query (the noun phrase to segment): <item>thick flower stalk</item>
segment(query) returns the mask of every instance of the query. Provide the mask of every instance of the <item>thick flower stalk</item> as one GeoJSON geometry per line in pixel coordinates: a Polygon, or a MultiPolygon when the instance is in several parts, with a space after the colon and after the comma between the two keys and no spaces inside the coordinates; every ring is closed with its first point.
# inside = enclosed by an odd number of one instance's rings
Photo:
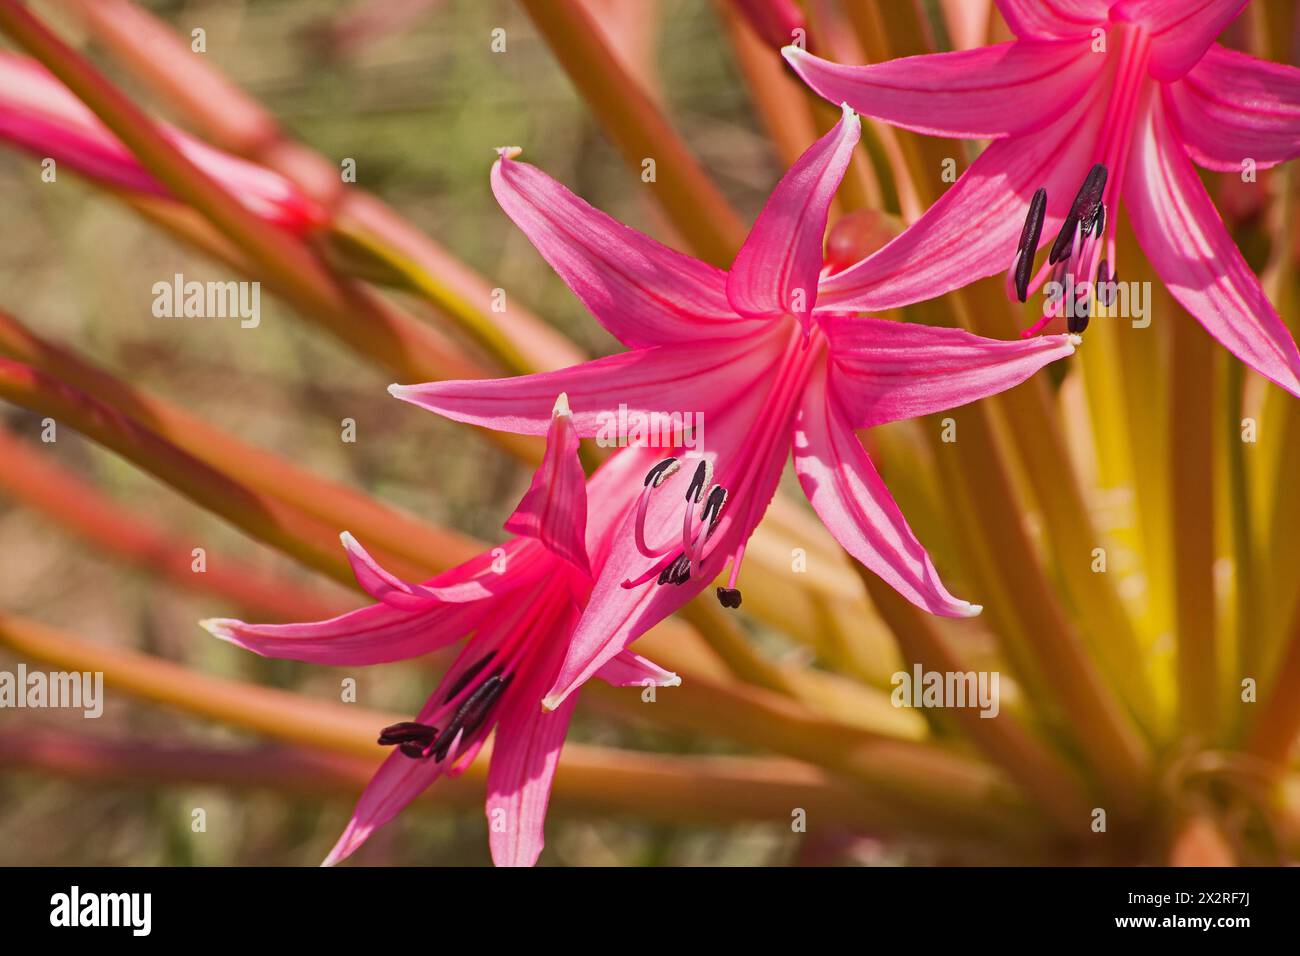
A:
{"type": "Polygon", "coordinates": [[[994,140],[957,182],[903,235],[874,255],[824,282],[821,300],[843,310],[876,310],[907,304],[923,292],[934,296],[1006,269],[1009,292],[1023,301],[1050,279],[1061,283],[1045,319],[1066,311],[1073,329],[1081,331],[1098,305],[1109,307],[1116,292],[1116,237],[1121,207],[1127,212],[1138,242],[1174,297],[1234,356],[1292,393],[1300,396],[1300,352],[1229,234],[1192,166],[1247,175],[1300,154],[1300,69],[1262,61],[1213,43],[1216,35],[1245,7],[1245,0],[997,0],[1017,39],[1003,44],[860,66],[834,64],[790,45],[783,53],[799,75],[823,97],[894,125],[929,135],[994,140]],[[1042,266],[1034,268],[1035,253],[1051,244],[1042,266]]]}
{"type": "MultiPolygon", "coordinates": [[[[202,622],[212,634],[261,655],[339,666],[361,666],[419,657],[465,639],[459,654],[415,719],[381,729],[378,743],[396,748],[373,777],[326,863],[343,861],[438,778],[461,773],[472,763],[494,728],[497,732],[488,777],[486,811],[493,860],[499,865],[533,865],[542,849],[544,822],[551,784],[576,698],[553,711],[544,711],[538,702],[554,681],[591,586],[588,543],[597,545],[613,525],[603,507],[588,530],[586,481],[577,456],[578,439],[565,396],[560,395],[549,424],[546,453],[530,487],[505,527],[517,537],[421,585],[406,583],[381,568],[349,533],[341,536],[357,581],[378,603],[327,621],[306,624],[252,625],[226,618],[202,622]]],[[[628,651],[609,660],[597,675],[615,685],[675,685],[677,676],[628,651]]],[[[639,467],[636,453],[617,456],[592,480],[591,493],[597,502],[612,502],[630,467],[639,467]]]]}
{"type": "Polygon", "coordinates": [[[747,542],[771,500],[789,454],[812,506],[842,547],[911,602],[936,614],[964,618],[981,609],[949,593],[853,431],[951,408],[1007,389],[1075,349],[1068,335],[1002,343],[958,331],[865,318],[821,301],[821,286],[832,278],[822,259],[828,208],[859,136],[859,119],[846,107],[839,123],[804,153],[773,192],[728,273],[673,251],[597,211],[537,169],[514,160],[518,150],[504,149],[491,172],[497,200],[584,304],[629,351],[552,373],[489,381],[435,383],[391,389],[396,396],[453,419],[524,434],[543,434],[550,426],[550,397],[563,390],[573,397],[577,435],[605,438],[616,415],[702,424],[659,435],[662,460],[646,473],[638,499],[613,539],[561,670],[544,703],[553,709],[649,628],[682,605],[731,565],[718,599],[727,607],[740,605],[738,578],[747,542]]]}

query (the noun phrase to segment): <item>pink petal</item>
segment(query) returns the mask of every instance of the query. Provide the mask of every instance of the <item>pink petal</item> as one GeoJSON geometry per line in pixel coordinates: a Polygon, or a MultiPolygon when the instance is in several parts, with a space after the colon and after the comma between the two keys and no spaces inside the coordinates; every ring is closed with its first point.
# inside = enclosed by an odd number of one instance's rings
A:
{"type": "Polygon", "coordinates": [[[1109,14],[1110,0],[995,0],[999,10],[1014,34],[1020,37],[1048,38],[1057,37],[1073,37],[1088,33],[1095,26],[1105,26],[1109,14]]]}
{"type": "Polygon", "coordinates": [[[1152,76],[1164,82],[1178,79],[1195,66],[1218,35],[1246,6],[1248,0],[1121,0],[1112,11],[1113,19],[1142,25],[1150,33],[1151,50],[1148,68],[1152,76]]]}
{"type": "Polygon", "coordinates": [[[390,386],[390,394],[454,420],[521,434],[543,435],[550,428],[552,407],[556,394],[566,392],[573,408],[573,426],[580,437],[616,442],[621,405],[627,413],[694,415],[708,411],[739,382],[750,379],[775,359],[784,341],[777,329],[769,334],[752,336],[739,342],[729,340],[638,349],[557,371],[503,379],[437,382],[413,386],[390,386]]]}
{"type": "Polygon", "coordinates": [[[625,649],[609,660],[594,675],[609,684],[617,687],[640,686],[674,687],[681,685],[681,679],[676,673],[670,672],[643,657],[625,649]]]}
{"type": "Polygon", "coordinates": [[[578,456],[579,442],[566,396],[561,394],[554,408],[543,461],[534,474],[531,485],[516,509],[503,525],[508,532],[538,539],[553,552],[589,576],[591,572],[586,550],[587,502],[586,476],[578,456]]]}
{"type": "Polygon", "coordinates": [[[1137,238],[1155,269],[1177,300],[1226,348],[1253,369],[1300,397],[1300,357],[1290,332],[1266,298],[1258,280],[1235,245],[1168,121],[1158,96],[1149,96],[1133,143],[1123,197],[1137,238]]]}
{"type": "Polygon", "coordinates": [[[447,766],[447,762],[409,758],[397,750],[387,757],[362,794],[346,828],[322,865],[333,866],[350,856],[379,828],[390,821],[439,777],[447,766]]]}
{"type": "Polygon", "coordinates": [[[496,866],[533,866],[544,847],[544,824],[554,775],[577,698],[573,696],[553,711],[543,711],[534,696],[520,698],[499,720],[488,778],[485,810],[488,822],[491,854],[496,866]]]}
{"type": "Polygon", "coordinates": [[[200,622],[202,626],[216,637],[263,656],[332,665],[357,666],[384,663],[417,657],[452,643],[474,629],[490,613],[492,601],[456,604],[437,603],[421,611],[402,610],[383,603],[362,608],[326,621],[283,625],[257,625],[231,619],[211,619],[200,622]]]}
{"type": "Polygon", "coordinates": [[[830,384],[852,428],[865,428],[891,421],[916,417],[957,407],[1018,385],[1048,363],[1072,354],[1077,340],[1073,336],[1059,335],[1005,341],[985,338],[960,330],[860,317],[838,316],[822,319],[831,343],[830,384]]]}
{"type": "Polygon", "coordinates": [[[1244,160],[1252,159],[1258,168],[1265,168],[1300,155],[1300,68],[1268,62],[1213,44],[1203,58],[1182,80],[1164,87],[1165,105],[1176,119],[1176,127],[1191,158],[1201,166],[1219,171],[1242,172],[1244,160]]]}
{"type": "Polygon", "coordinates": [[[623,344],[635,348],[698,339],[735,338],[753,333],[762,323],[740,319],[727,302],[725,272],[668,248],[600,212],[535,167],[509,159],[506,150],[492,169],[492,188],[500,205],[595,317],[623,344]]]}
{"type": "Polygon", "coordinates": [[[1105,112],[1094,108],[1094,95],[1083,97],[1056,122],[1031,136],[996,140],[922,217],[882,249],[857,264],[822,280],[818,298],[819,310],[837,312],[880,311],[930,299],[983,277],[1005,271],[1012,262],[1032,193],[1042,185],[1048,190],[1047,214],[1040,242],[1051,243],[1091,163],[1091,147],[1105,112]]]}
{"type": "Polygon", "coordinates": [[[816,301],[817,280],[823,264],[823,244],[829,208],[860,135],[860,120],[847,106],[836,126],[807,150],[781,180],[768,200],[735,260],[727,282],[727,296],[736,311],[746,316],[796,314],[806,326],[816,301]]]}
{"type": "MultiPolygon", "coordinates": [[[[482,555],[424,584],[413,584],[403,581],[380,566],[349,532],[340,535],[352,570],[363,590],[376,600],[402,610],[418,611],[440,602],[458,603],[479,600],[518,586],[520,582],[519,577],[505,578],[485,567],[491,555],[482,555]]],[[[510,543],[505,548],[507,552],[520,550],[517,545],[510,543]]]]}
{"type": "Polygon", "coordinates": [[[1106,58],[1090,54],[1087,40],[1016,41],[962,51],[902,58],[863,66],[848,66],[828,62],[791,45],[783,51],[791,66],[813,90],[834,104],[843,102],[864,115],[922,133],[969,138],[1003,136],[1039,129],[1057,117],[1098,75],[1106,58]]]}
{"type": "Polygon", "coordinates": [[[912,532],[854,432],[845,411],[826,387],[825,372],[818,370],[806,391],[796,424],[793,453],[796,473],[807,497],[829,531],[847,552],[914,604],[933,613],[954,618],[977,615],[982,608],[952,596],[943,585],[929,557],[912,532]]]}

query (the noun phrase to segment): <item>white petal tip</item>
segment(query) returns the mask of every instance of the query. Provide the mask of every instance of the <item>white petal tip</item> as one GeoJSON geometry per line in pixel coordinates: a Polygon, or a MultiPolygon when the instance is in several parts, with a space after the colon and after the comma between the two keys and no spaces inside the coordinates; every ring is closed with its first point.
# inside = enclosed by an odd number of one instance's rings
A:
{"type": "Polygon", "coordinates": [[[967,617],[974,617],[978,616],[982,613],[983,609],[982,605],[968,603],[962,616],[967,617]]]}
{"type": "Polygon", "coordinates": [[[239,623],[231,619],[212,618],[199,621],[199,626],[214,636],[220,639],[229,641],[234,638],[229,626],[239,623]]]}
{"type": "Polygon", "coordinates": [[[571,417],[571,411],[568,400],[567,393],[561,392],[557,398],[553,410],[553,417],[566,416],[571,417]]]}
{"type": "Polygon", "coordinates": [[[541,703],[542,710],[548,712],[554,712],[562,703],[567,695],[563,694],[552,694],[543,699],[541,703]]]}
{"type": "Polygon", "coordinates": [[[1070,344],[1076,348],[1081,345],[1083,340],[1081,335],[1075,334],[1069,334],[1067,337],[1070,344]]]}
{"type": "Polygon", "coordinates": [[[792,43],[782,47],[780,52],[788,61],[802,56],[807,55],[807,50],[797,44],[792,43]]]}
{"type": "Polygon", "coordinates": [[[674,673],[661,685],[664,687],[676,687],[682,685],[682,680],[680,676],[674,673]]]}
{"type": "Polygon", "coordinates": [[[518,157],[522,152],[522,147],[516,146],[505,146],[496,148],[496,153],[501,159],[512,160],[518,157]]]}

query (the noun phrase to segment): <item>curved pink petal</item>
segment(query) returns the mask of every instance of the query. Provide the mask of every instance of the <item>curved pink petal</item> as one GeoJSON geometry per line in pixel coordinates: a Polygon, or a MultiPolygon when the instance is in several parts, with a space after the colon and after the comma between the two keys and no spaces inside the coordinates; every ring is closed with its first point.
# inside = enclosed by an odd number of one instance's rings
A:
{"type": "Polygon", "coordinates": [[[727,301],[725,272],[666,247],[597,210],[536,167],[511,160],[505,150],[491,172],[492,187],[499,204],[601,324],[626,346],[634,348],[698,339],[735,338],[753,333],[762,323],[740,319],[727,301]]]}
{"type": "Polygon", "coordinates": [[[793,449],[795,470],[803,490],[823,523],[846,551],[915,605],[936,614],[952,617],[967,617],[980,613],[980,607],[954,597],[946,590],[926,551],[916,539],[856,435],[845,412],[827,388],[825,372],[819,371],[808,385],[796,422],[793,449]]]}
{"type": "MultiPolygon", "coordinates": [[[[579,437],[594,437],[603,444],[618,444],[620,428],[629,414],[687,417],[708,412],[739,382],[750,380],[776,359],[784,339],[775,332],[739,341],[714,341],[634,350],[553,372],[501,379],[437,382],[412,386],[390,386],[390,394],[451,419],[520,434],[544,435],[550,426],[555,395],[566,392],[573,410],[572,423],[579,437]]],[[[664,428],[669,427],[668,419],[659,418],[664,428]]]]}
{"type": "Polygon", "coordinates": [[[817,93],[833,103],[845,103],[862,114],[921,133],[968,138],[1005,136],[1039,129],[1056,118],[1098,75],[1106,58],[1090,54],[1087,40],[1026,40],[954,52],[908,57],[862,66],[842,65],[823,60],[792,45],[783,51],[794,70],[817,93]]]}
{"type": "Polygon", "coordinates": [[[821,280],[818,299],[819,312],[880,311],[930,299],[984,277],[1006,270],[1013,259],[1031,197],[1039,186],[1048,188],[1048,203],[1041,243],[1051,242],[1092,162],[1091,147],[1104,115],[1087,95],[1049,126],[1029,137],[1016,137],[994,141],[959,179],[919,219],[885,247],[855,265],[821,280]]]}
{"type": "Polygon", "coordinates": [[[1018,385],[1048,363],[1073,353],[1077,339],[1068,335],[1044,336],[1008,341],[989,339],[961,330],[862,317],[839,316],[822,319],[831,346],[830,385],[853,429],[949,410],[1018,385]]]}
{"type": "MultiPolygon", "coordinates": [[[[424,584],[412,584],[400,579],[382,567],[349,532],[343,532],[340,537],[352,570],[360,586],[375,600],[402,610],[419,611],[439,602],[459,603],[479,600],[515,587],[521,583],[518,577],[504,578],[483,567],[488,556],[480,556],[424,584]]],[[[516,543],[509,543],[505,550],[520,550],[516,543]]]]}
{"type": "Polygon", "coordinates": [[[384,761],[363,792],[343,833],[321,865],[333,866],[350,856],[378,829],[389,822],[439,777],[447,767],[447,763],[410,758],[395,750],[384,761]]]}
{"type": "Polygon", "coordinates": [[[262,656],[332,665],[370,665],[418,657],[454,642],[474,629],[491,613],[492,601],[465,603],[435,603],[420,611],[403,610],[383,603],[365,607],[322,622],[275,625],[248,624],[234,619],[210,619],[199,623],[213,635],[262,656]]]}
{"type": "Polygon", "coordinates": [[[1300,68],[1264,61],[1215,44],[1182,80],[1164,87],[1165,104],[1175,118],[1179,134],[1191,158],[1202,167],[1220,171],[1241,172],[1247,158],[1263,169],[1300,155],[1300,68]]]}
{"type": "Polygon", "coordinates": [[[503,713],[498,724],[487,784],[486,813],[492,859],[497,866],[533,866],[544,847],[544,825],[553,779],[577,697],[573,696],[552,712],[540,709],[536,695],[519,698],[509,710],[503,713]]]}
{"type": "Polygon", "coordinates": [[[1141,24],[1151,36],[1151,50],[1147,68],[1153,77],[1165,82],[1177,80],[1193,68],[1221,32],[1245,7],[1249,0],[1121,0],[1112,10],[1114,20],[1141,24]]]}
{"type": "Polygon", "coordinates": [[[806,328],[816,301],[818,277],[823,263],[823,245],[830,204],[843,176],[860,135],[860,120],[847,106],[836,126],[802,154],[773,191],[734,261],[727,280],[727,296],[738,313],[756,316],[789,314],[797,316],[806,328]]]}
{"type": "Polygon", "coordinates": [[[1014,34],[1020,37],[1046,38],[1078,36],[1089,33],[1094,26],[1104,26],[1108,18],[1111,0],[996,0],[996,5],[1014,34]]]}
{"type": "Polygon", "coordinates": [[[578,456],[579,442],[566,396],[561,394],[555,405],[542,463],[534,474],[530,487],[504,526],[506,531],[539,540],[554,553],[590,576],[591,570],[586,550],[587,500],[586,477],[578,456]]]}
{"type": "Polygon", "coordinates": [[[1220,343],[1243,362],[1292,393],[1300,397],[1300,355],[1291,334],[1266,298],[1258,279],[1241,255],[1169,124],[1158,97],[1151,96],[1134,138],[1123,197],[1139,244],[1173,295],[1220,343]]]}
{"type": "Polygon", "coordinates": [[[663,668],[643,657],[625,649],[608,661],[594,675],[612,686],[621,687],[638,686],[675,687],[681,684],[680,676],[663,668]]]}

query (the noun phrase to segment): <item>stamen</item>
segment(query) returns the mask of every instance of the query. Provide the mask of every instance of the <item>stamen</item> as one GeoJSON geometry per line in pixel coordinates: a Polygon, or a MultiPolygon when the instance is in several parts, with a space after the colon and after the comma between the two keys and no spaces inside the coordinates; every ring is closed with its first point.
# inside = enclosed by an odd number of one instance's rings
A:
{"type": "Polygon", "coordinates": [[[707,534],[711,534],[720,519],[722,509],[727,499],[727,490],[719,485],[715,485],[710,491],[701,514],[701,521],[707,525],[707,534]]]}
{"type": "Polygon", "coordinates": [[[442,703],[447,703],[459,694],[470,682],[487,664],[495,655],[495,651],[491,651],[468,667],[451,686],[442,699],[442,703]]]}
{"type": "Polygon", "coordinates": [[[1117,274],[1111,275],[1108,270],[1108,261],[1103,258],[1100,263],[1098,273],[1097,297],[1100,305],[1107,308],[1111,305],[1115,298],[1116,289],[1115,285],[1117,274]]]}
{"type": "Polygon", "coordinates": [[[1106,219],[1106,210],[1104,204],[1098,204],[1091,234],[1100,239],[1103,235],[1106,219]]]}
{"type": "Polygon", "coordinates": [[[1090,230],[1096,217],[1107,179],[1107,170],[1104,164],[1098,163],[1091,168],[1079,190],[1049,254],[1049,262],[1054,263],[1068,256],[1067,247],[1073,250],[1073,242],[1078,227],[1086,224],[1086,228],[1090,230]]]}
{"type": "Polygon", "coordinates": [[[427,748],[432,744],[438,733],[437,727],[416,722],[402,722],[382,729],[378,742],[382,746],[397,746],[402,753],[409,758],[418,759],[425,757],[427,748]]]}
{"type": "Polygon", "coordinates": [[[661,585],[670,584],[680,585],[685,583],[690,577],[690,560],[688,554],[682,553],[674,561],[660,571],[656,582],[661,585]]]}
{"type": "Polygon", "coordinates": [[[646,540],[645,527],[651,493],[679,469],[680,464],[677,458],[668,458],[655,465],[646,476],[643,491],[640,496],[634,528],[634,538],[638,549],[644,556],[652,558],[658,557],[671,551],[674,546],[671,541],[662,547],[651,547],[646,540]]]}
{"type": "Polygon", "coordinates": [[[459,707],[434,746],[433,755],[436,762],[440,762],[446,758],[456,738],[462,734],[469,735],[482,725],[493,705],[513,679],[513,674],[502,677],[498,674],[493,674],[484,681],[459,707]]]}
{"type": "Polygon", "coordinates": [[[719,587],[716,590],[718,600],[723,607],[728,608],[738,608],[741,604],[741,593],[738,589],[719,587]]]}
{"type": "Polygon", "coordinates": [[[1081,288],[1067,320],[1067,327],[1070,334],[1080,334],[1085,331],[1088,326],[1090,318],[1090,309],[1091,297],[1085,286],[1081,288]]]}
{"type": "Polygon", "coordinates": [[[1037,190],[1032,198],[1018,245],[1017,257],[1014,266],[1014,284],[1018,299],[1022,303],[1027,300],[1029,282],[1032,275],[1034,258],[1040,239],[1046,211],[1047,191],[1043,186],[1037,190]]]}
{"type": "Polygon", "coordinates": [[[703,492],[710,482],[712,473],[712,467],[708,459],[703,459],[699,463],[686,492],[685,497],[688,502],[698,503],[703,492]]]}
{"type": "Polygon", "coordinates": [[[671,457],[658,463],[649,470],[644,482],[646,487],[658,487],[668,478],[677,471],[680,466],[678,459],[671,457]]]}

